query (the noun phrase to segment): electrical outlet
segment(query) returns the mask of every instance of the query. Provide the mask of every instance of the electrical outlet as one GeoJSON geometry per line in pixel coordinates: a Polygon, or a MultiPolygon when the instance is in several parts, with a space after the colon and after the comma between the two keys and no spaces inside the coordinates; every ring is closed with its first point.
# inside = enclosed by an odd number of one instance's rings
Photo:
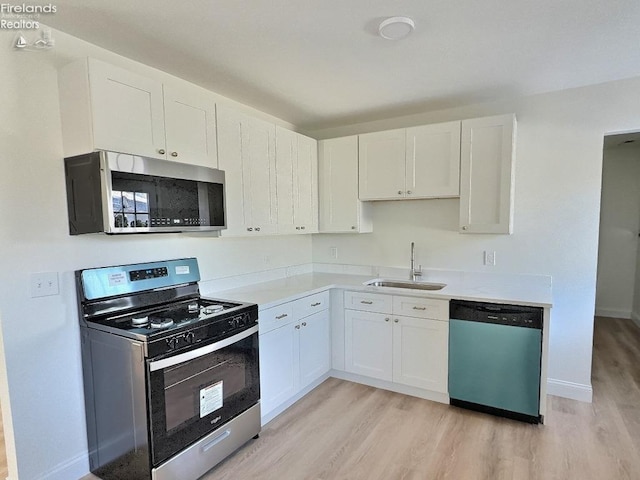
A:
{"type": "Polygon", "coordinates": [[[496,264],[496,252],[494,251],[484,251],[484,264],[490,266],[495,266],[496,264]]]}
{"type": "Polygon", "coordinates": [[[338,251],[337,247],[331,247],[329,248],[330,256],[331,258],[336,259],[338,258],[338,251]]]}
{"type": "Polygon", "coordinates": [[[57,295],[59,294],[58,273],[56,272],[42,272],[40,273],[32,273],[30,277],[31,297],[39,297],[57,295]]]}

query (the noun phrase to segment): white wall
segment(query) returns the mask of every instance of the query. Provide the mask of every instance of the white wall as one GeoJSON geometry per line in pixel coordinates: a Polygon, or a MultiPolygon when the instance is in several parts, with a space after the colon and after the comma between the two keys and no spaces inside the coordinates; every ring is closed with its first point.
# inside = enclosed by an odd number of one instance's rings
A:
{"type": "Polygon", "coordinates": [[[32,480],[44,478],[65,480],[78,478],[88,472],[78,321],[73,271],[81,268],[191,256],[198,257],[204,280],[286,266],[309,263],[311,259],[311,239],[307,236],[249,239],[187,237],[178,234],[117,237],[90,235],[72,237],[68,234],[56,68],[77,57],[93,56],[166,82],[176,82],[174,78],[55,31],[56,48],[45,52],[17,52],[11,47],[14,36],[12,32],[0,31],[0,228],[0,308],[10,403],[5,390],[0,389],[3,410],[10,407],[16,446],[11,443],[10,421],[8,439],[10,479],[32,480]],[[30,298],[29,275],[33,272],[59,272],[60,295],[40,298],[30,298]],[[264,256],[270,257],[269,265],[264,263],[264,256]]]}
{"type": "Polygon", "coordinates": [[[458,200],[434,200],[383,202],[374,204],[374,233],[363,235],[315,235],[313,241],[313,262],[367,264],[408,267],[409,242],[416,241],[417,259],[424,267],[552,275],[554,303],[551,316],[549,366],[549,393],[585,400],[591,400],[591,365],[593,322],[595,296],[603,138],[606,133],[640,130],[640,77],[601,85],[523,98],[514,101],[480,105],[312,132],[319,139],[406,126],[515,112],[518,120],[516,156],[514,233],[510,235],[461,235],[457,233],[458,200]],[[497,266],[485,267],[482,263],[484,249],[497,251],[497,266]],[[328,249],[333,246],[338,247],[338,260],[331,259],[328,249]]]}
{"type": "Polygon", "coordinates": [[[620,318],[631,318],[634,298],[636,271],[636,259],[638,247],[638,234],[640,230],[640,145],[634,143],[604,149],[600,223],[600,227],[596,297],[596,315],[620,318]]]}

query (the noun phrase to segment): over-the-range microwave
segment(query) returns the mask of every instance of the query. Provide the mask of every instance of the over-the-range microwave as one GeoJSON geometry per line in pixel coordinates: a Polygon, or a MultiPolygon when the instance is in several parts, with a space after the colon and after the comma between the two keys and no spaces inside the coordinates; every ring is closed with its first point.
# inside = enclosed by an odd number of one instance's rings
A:
{"type": "Polygon", "coordinates": [[[101,232],[112,234],[218,231],[226,227],[225,194],[225,176],[223,171],[210,168],[127,154],[105,151],[98,151],[65,159],[65,169],[70,235],[101,232]]]}

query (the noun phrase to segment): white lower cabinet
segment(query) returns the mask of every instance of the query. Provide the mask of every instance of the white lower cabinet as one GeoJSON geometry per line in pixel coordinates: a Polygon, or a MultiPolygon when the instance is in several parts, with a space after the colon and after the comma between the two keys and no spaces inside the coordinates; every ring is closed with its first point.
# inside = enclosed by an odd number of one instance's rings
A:
{"type": "Polygon", "coordinates": [[[263,419],[293,398],[329,371],[331,362],[331,344],[329,310],[329,292],[322,292],[274,307],[260,312],[259,326],[260,330],[259,344],[260,358],[261,408],[263,419]]]}
{"type": "Polygon", "coordinates": [[[264,413],[269,412],[295,395],[298,389],[299,365],[297,361],[299,354],[299,344],[297,333],[293,325],[287,325],[259,336],[261,398],[261,408],[264,413]]]}
{"type": "Polygon", "coordinates": [[[448,321],[393,316],[393,382],[442,393],[446,393],[448,389],[448,321]]]}
{"type": "Polygon", "coordinates": [[[392,326],[389,315],[380,313],[374,313],[363,311],[345,310],[345,340],[346,344],[345,355],[345,368],[349,372],[389,381],[392,381],[392,326]]]}
{"type": "Polygon", "coordinates": [[[345,309],[345,370],[348,372],[434,392],[446,394],[448,390],[448,300],[395,296],[355,292],[345,292],[345,306],[362,306],[362,310],[345,309]],[[382,312],[371,311],[371,305],[379,305],[382,312]]]}
{"type": "Polygon", "coordinates": [[[304,318],[300,321],[299,336],[299,342],[300,388],[304,388],[330,370],[331,353],[330,336],[330,327],[329,314],[328,309],[304,318]]]}

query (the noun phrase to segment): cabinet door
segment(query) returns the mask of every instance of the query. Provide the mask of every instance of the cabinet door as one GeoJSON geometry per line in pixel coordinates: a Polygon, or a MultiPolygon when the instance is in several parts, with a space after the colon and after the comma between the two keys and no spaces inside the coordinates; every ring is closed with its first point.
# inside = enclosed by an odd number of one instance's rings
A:
{"type": "Polygon", "coordinates": [[[299,134],[295,134],[297,142],[296,156],[294,158],[294,205],[295,223],[297,231],[301,233],[318,233],[318,185],[317,170],[318,166],[317,145],[317,141],[313,139],[299,134]]]}
{"type": "Polygon", "coordinates": [[[263,416],[295,395],[299,389],[299,350],[298,331],[292,323],[264,334],[259,337],[260,349],[259,355],[260,361],[261,407],[263,416]]]}
{"type": "Polygon", "coordinates": [[[242,131],[242,166],[244,186],[245,223],[256,232],[264,234],[276,233],[277,227],[277,213],[275,151],[275,125],[255,118],[249,118],[247,122],[247,129],[242,131]]]}
{"type": "Polygon", "coordinates": [[[398,199],[406,197],[405,180],[405,129],[392,130],[359,135],[359,199],[364,200],[398,199]]]}
{"type": "Polygon", "coordinates": [[[159,158],[166,158],[162,84],[158,82],[97,60],[89,59],[89,76],[93,125],[94,148],[159,158]]]}
{"type": "Polygon", "coordinates": [[[349,310],[345,310],[345,371],[389,381],[392,381],[392,325],[389,315],[377,313],[349,310]]]}
{"type": "Polygon", "coordinates": [[[280,127],[276,127],[276,167],[277,219],[278,233],[287,234],[296,233],[296,226],[294,216],[294,165],[298,154],[296,134],[289,130],[280,127]]]}
{"type": "Polygon", "coordinates": [[[499,233],[508,234],[512,233],[513,199],[513,167],[515,143],[515,128],[516,124],[514,115],[498,116],[462,121],[461,157],[460,233],[499,233]]]}
{"type": "Polygon", "coordinates": [[[459,195],[460,169],[460,121],[408,128],[406,132],[406,180],[407,198],[455,197],[459,195]]]}
{"type": "Polygon", "coordinates": [[[358,196],[358,135],[318,141],[319,161],[319,232],[372,232],[372,225],[370,207],[369,203],[360,202],[358,196]]]}
{"type": "Polygon", "coordinates": [[[218,168],[216,138],[215,103],[213,99],[204,94],[194,90],[180,89],[165,85],[164,92],[165,125],[166,135],[167,158],[171,160],[213,168],[218,168]]]}
{"type": "Polygon", "coordinates": [[[225,172],[226,189],[225,193],[227,222],[227,229],[223,231],[223,235],[240,235],[247,234],[250,227],[247,223],[244,192],[247,188],[243,174],[242,140],[247,128],[247,118],[238,112],[225,107],[219,107],[217,111],[217,128],[219,159],[219,168],[225,172]]]}
{"type": "Polygon", "coordinates": [[[322,376],[324,374],[329,371],[331,363],[331,347],[330,330],[329,311],[325,310],[304,318],[299,321],[300,381],[300,388],[303,388],[322,376]]]}
{"type": "Polygon", "coordinates": [[[394,382],[442,393],[447,393],[448,384],[448,322],[444,321],[393,316],[393,378],[394,382]]]}

